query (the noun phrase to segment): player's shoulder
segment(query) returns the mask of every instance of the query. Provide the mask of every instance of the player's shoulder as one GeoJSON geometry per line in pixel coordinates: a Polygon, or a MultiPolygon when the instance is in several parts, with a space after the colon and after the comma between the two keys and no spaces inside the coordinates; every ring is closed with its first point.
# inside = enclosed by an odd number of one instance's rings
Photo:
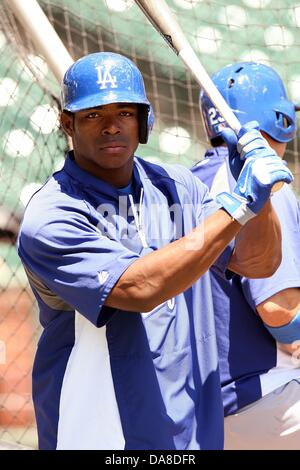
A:
{"type": "Polygon", "coordinates": [[[276,204],[281,202],[285,204],[289,204],[296,207],[298,205],[298,201],[297,196],[293,189],[291,185],[284,184],[280,190],[274,193],[273,192],[272,200],[272,204],[276,204]]]}
{"type": "Polygon", "coordinates": [[[290,185],[285,184],[280,191],[273,194],[272,200],[272,204],[276,211],[278,212],[279,216],[285,219],[293,219],[298,220],[299,216],[299,201],[295,193],[290,185]]]}
{"type": "Polygon", "coordinates": [[[21,229],[21,233],[25,233],[29,236],[34,236],[46,226],[51,230],[51,224],[55,221],[67,222],[69,213],[87,213],[88,209],[85,202],[80,196],[77,190],[72,185],[67,183],[61,171],[57,172],[49,178],[43,186],[33,194],[25,210],[21,229]]]}
{"type": "Polygon", "coordinates": [[[203,159],[196,163],[191,169],[192,173],[197,176],[206,175],[210,173],[216,173],[221,166],[225,163],[228,156],[228,152],[226,147],[216,147],[218,148],[213,148],[206,151],[203,159]]]}

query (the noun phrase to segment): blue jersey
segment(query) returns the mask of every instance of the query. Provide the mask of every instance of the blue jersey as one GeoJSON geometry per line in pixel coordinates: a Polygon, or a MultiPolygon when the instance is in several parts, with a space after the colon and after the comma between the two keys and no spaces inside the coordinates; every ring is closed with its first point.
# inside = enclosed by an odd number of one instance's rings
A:
{"type": "MultiPolygon", "coordinates": [[[[105,307],[105,300],[120,277],[131,264],[143,256],[190,232],[204,218],[219,208],[208,194],[207,188],[186,169],[178,166],[159,166],[135,158],[132,184],[120,191],[79,168],[70,152],[62,171],[55,173],[33,197],[26,209],[19,239],[19,252],[39,306],[41,323],[44,329],[39,341],[33,369],[33,397],[41,449],[221,449],[223,444],[223,411],[221,398],[215,332],[209,274],[205,274],[190,289],[157,307],[151,313],[141,314],[105,307]]],[[[216,263],[215,268],[220,273],[225,271],[232,250],[229,246],[216,263]]]]}
{"type": "MultiPolygon", "coordinates": [[[[272,203],[280,219],[282,228],[282,262],[279,268],[272,277],[264,279],[248,279],[236,276],[228,282],[211,271],[212,290],[216,324],[223,403],[226,416],[255,401],[291,380],[300,377],[300,371],[289,355],[277,348],[276,343],[264,326],[256,311],[256,306],[276,293],[287,288],[300,287],[300,254],[299,245],[300,241],[299,204],[291,189],[286,184],[281,190],[273,195],[272,203]]],[[[235,182],[229,170],[227,150],[224,146],[207,151],[205,158],[192,169],[193,173],[209,186],[212,195],[234,188],[235,182]]]]}

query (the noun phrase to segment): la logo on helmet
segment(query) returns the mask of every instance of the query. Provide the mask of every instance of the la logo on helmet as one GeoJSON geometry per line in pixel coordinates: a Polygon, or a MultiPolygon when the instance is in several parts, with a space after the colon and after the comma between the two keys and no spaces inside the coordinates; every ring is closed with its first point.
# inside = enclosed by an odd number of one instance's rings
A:
{"type": "Polygon", "coordinates": [[[98,64],[97,68],[98,78],[97,82],[100,86],[100,90],[106,89],[109,85],[110,87],[111,88],[117,88],[117,81],[115,76],[113,77],[109,70],[106,68],[98,64]]]}

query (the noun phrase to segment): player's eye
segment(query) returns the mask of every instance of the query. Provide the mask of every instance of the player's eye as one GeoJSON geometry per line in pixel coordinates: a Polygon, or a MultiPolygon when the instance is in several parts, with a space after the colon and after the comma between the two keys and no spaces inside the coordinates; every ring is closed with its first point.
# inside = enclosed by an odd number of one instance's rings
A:
{"type": "Polygon", "coordinates": [[[128,117],[133,115],[133,112],[131,111],[124,111],[124,110],[120,112],[120,115],[123,116],[128,117]]]}
{"type": "Polygon", "coordinates": [[[99,113],[97,112],[92,112],[88,114],[87,113],[86,118],[91,119],[98,117],[99,117],[99,113]]]}

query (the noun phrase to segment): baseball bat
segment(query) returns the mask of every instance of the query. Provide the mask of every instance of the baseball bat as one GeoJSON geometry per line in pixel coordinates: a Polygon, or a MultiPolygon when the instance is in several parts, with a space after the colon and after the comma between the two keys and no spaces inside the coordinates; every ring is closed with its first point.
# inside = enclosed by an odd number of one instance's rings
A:
{"type": "MultiPolygon", "coordinates": [[[[176,19],[165,0],[135,0],[136,3],[153,26],[164,39],[177,56],[179,56],[185,65],[192,74],[197,82],[204,90],[232,130],[237,134],[241,128],[241,124],[225,100],[212,81],[186,37],[176,19]]],[[[278,182],[272,187],[272,192],[276,192],[283,186],[284,182],[278,182]]]]}

